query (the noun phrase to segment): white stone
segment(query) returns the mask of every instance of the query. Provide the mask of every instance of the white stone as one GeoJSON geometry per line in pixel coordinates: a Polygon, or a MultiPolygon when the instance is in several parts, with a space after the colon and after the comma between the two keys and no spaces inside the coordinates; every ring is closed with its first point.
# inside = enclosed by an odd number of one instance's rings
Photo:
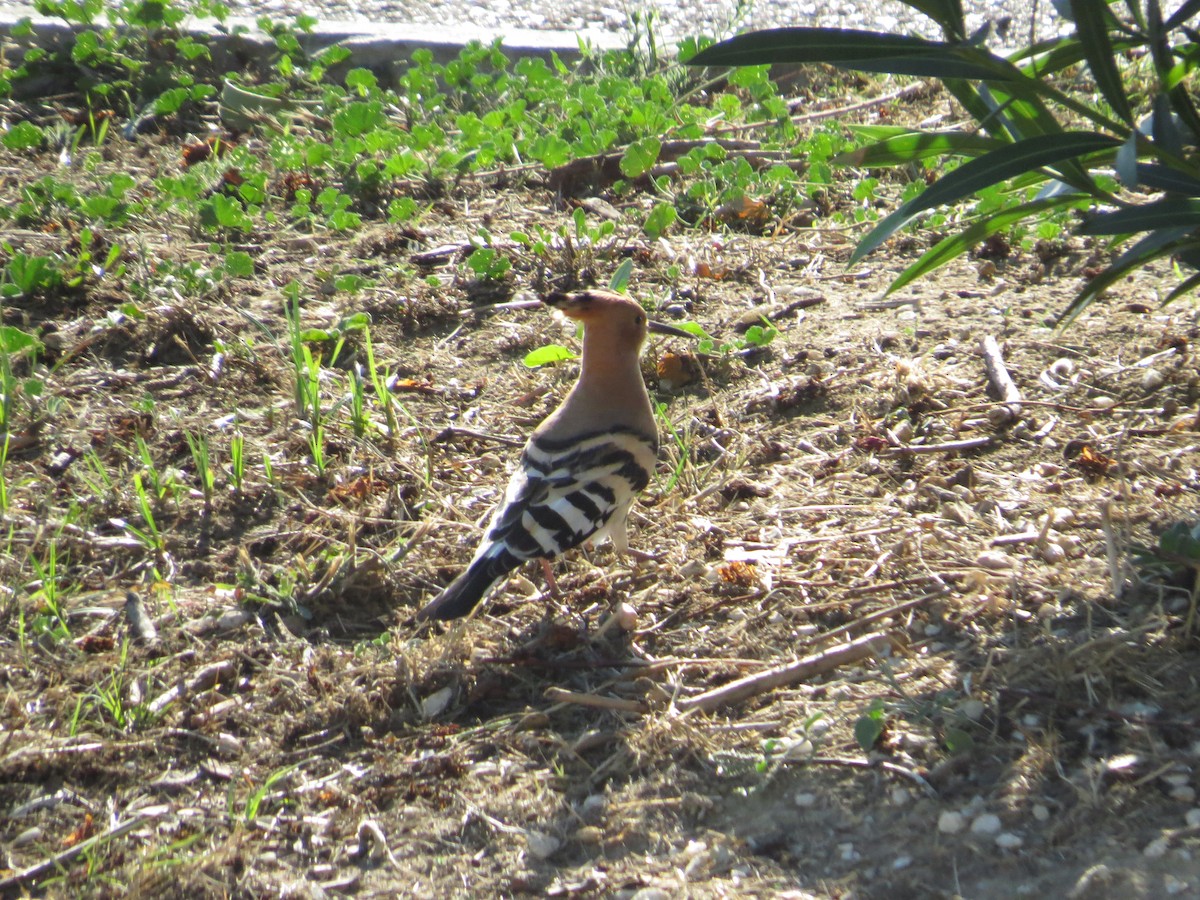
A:
{"type": "Polygon", "coordinates": [[[948,834],[956,834],[962,831],[964,824],[964,818],[962,814],[956,811],[945,811],[940,814],[937,825],[939,831],[948,834]]]}
{"type": "Polygon", "coordinates": [[[985,813],[975,818],[971,825],[971,832],[975,834],[984,835],[994,835],[999,833],[1002,827],[1002,823],[998,815],[990,813],[985,813]]]}

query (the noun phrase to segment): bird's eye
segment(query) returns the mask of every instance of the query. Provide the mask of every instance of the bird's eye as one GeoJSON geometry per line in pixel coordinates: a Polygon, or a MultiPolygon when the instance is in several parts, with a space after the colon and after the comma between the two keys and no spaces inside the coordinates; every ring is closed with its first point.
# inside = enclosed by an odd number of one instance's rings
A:
{"type": "Polygon", "coordinates": [[[640,326],[644,323],[645,319],[642,314],[638,314],[635,318],[636,324],[640,326]]]}

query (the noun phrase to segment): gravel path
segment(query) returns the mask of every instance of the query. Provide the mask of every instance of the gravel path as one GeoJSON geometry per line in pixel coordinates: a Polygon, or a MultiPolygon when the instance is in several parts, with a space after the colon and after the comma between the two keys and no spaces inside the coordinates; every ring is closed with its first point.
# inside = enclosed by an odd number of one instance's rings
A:
{"type": "MultiPolygon", "coordinates": [[[[269,0],[258,3],[233,0],[228,4],[236,15],[289,16],[305,11],[327,21],[407,22],[432,25],[465,24],[502,31],[517,28],[624,34],[635,12],[655,8],[662,32],[667,37],[698,33],[716,35],[749,28],[809,25],[916,30],[934,38],[938,33],[928,20],[896,0],[836,0],[827,3],[814,0],[762,0],[743,4],[743,12],[735,0],[656,0],[646,3],[625,4],[619,0],[511,0],[507,2],[473,2],[469,0],[269,0]]],[[[989,19],[1009,19],[1008,42],[1025,44],[1032,26],[1036,24],[1038,36],[1044,37],[1054,33],[1058,24],[1050,0],[1020,0],[1004,3],[993,0],[965,0],[969,29],[977,28],[989,19]]]]}
{"type": "MultiPolygon", "coordinates": [[[[631,3],[615,0],[432,0],[226,0],[232,15],[252,18],[263,15],[283,21],[302,13],[314,15],[321,25],[361,23],[367,32],[371,24],[404,23],[453,29],[458,25],[503,34],[519,28],[543,31],[581,32],[592,39],[628,36],[632,15],[654,8],[657,19],[656,32],[667,42],[674,38],[698,34],[724,36],[739,30],[782,26],[815,25],[914,31],[932,37],[940,36],[930,21],[896,0],[743,0],[653,0],[631,3]]],[[[974,30],[990,19],[1003,23],[1001,39],[989,41],[994,48],[1027,44],[1032,30],[1040,39],[1054,34],[1063,23],[1055,15],[1052,0],[1016,0],[1010,3],[993,0],[964,0],[969,29],[974,30]]],[[[32,13],[27,3],[0,1],[0,20],[32,13]]]]}

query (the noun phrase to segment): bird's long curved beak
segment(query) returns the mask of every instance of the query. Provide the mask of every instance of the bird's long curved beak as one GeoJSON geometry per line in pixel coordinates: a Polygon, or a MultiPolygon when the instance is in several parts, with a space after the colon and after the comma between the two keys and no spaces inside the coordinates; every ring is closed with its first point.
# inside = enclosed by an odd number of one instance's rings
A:
{"type": "Polygon", "coordinates": [[[697,339],[695,335],[681,328],[653,320],[649,320],[647,324],[648,330],[652,333],[675,336],[692,339],[697,339]]]}

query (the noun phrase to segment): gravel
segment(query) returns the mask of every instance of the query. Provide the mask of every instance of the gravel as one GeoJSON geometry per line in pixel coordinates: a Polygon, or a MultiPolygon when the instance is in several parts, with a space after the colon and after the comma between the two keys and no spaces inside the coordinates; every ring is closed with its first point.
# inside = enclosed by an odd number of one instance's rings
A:
{"type": "MultiPolygon", "coordinates": [[[[320,25],[342,27],[349,22],[369,33],[372,25],[406,23],[420,26],[446,28],[482,29],[500,36],[519,30],[577,32],[608,47],[615,38],[628,39],[635,14],[645,21],[646,10],[652,10],[660,47],[669,47],[672,40],[697,33],[717,37],[755,28],[810,25],[909,31],[931,37],[940,36],[932,22],[896,0],[800,0],[746,0],[741,4],[734,0],[513,0],[504,3],[473,0],[302,0],[231,0],[228,4],[232,16],[254,18],[265,16],[284,22],[301,13],[314,16],[320,25]]],[[[1025,45],[1032,35],[1044,39],[1063,29],[1050,0],[1018,0],[1010,3],[964,0],[968,29],[972,31],[992,19],[1000,33],[988,42],[996,49],[1025,45]]],[[[28,3],[0,0],[0,21],[33,13],[28,3]]]]}
{"type": "MultiPolygon", "coordinates": [[[[298,2],[293,0],[267,0],[259,3],[235,2],[228,3],[234,15],[289,17],[304,12],[324,21],[404,22],[432,25],[455,23],[503,31],[514,28],[572,31],[626,33],[634,10],[654,9],[662,35],[669,38],[698,33],[721,36],[742,29],[805,25],[912,30],[934,37],[938,34],[930,21],[896,0],[843,0],[832,2],[773,0],[745,4],[743,11],[735,0],[672,0],[632,4],[615,0],[559,0],[517,0],[505,3],[473,2],[469,0],[325,0],[298,2]]],[[[970,29],[978,28],[990,19],[1003,21],[1009,43],[1026,43],[1032,26],[1040,38],[1054,34],[1057,27],[1053,4],[1036,0],[1005,3],[968,0],[964,4],[970,29]]]]}

